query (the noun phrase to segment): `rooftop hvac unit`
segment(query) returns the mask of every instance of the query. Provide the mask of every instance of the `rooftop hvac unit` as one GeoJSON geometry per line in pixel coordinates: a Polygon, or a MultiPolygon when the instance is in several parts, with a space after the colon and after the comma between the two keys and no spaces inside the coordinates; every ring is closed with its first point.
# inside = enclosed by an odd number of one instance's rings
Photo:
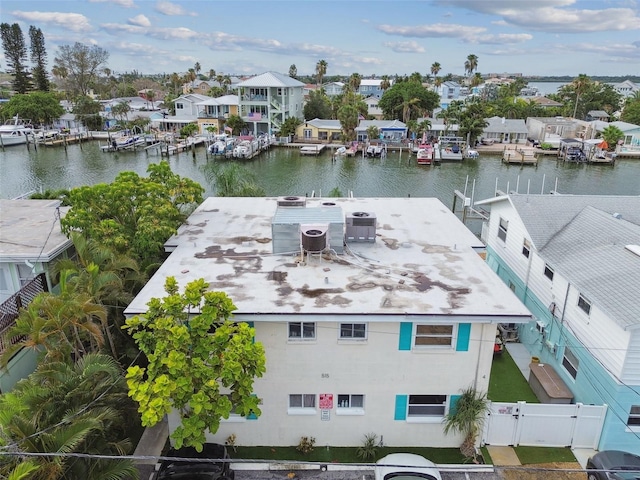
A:
{"type": "Polygon", "coordinates": [[[374,213],[368,212],[354,212],[346,215],[346,242],[375,242],[376,232],[376,217],[374,213]]]}
{"type": "Polygon", "coordinates": [[[302,248],[304,252],[313,253],[320,253],[327,248],[327,237],[328,225],[301,225],[300,227],[302,248]]]}
{"type": "Polygon", "coordinates": [[[306,197],[294,196],[286,196],[284,197],[279,197],[277,201],[277,207],[306,207],[306,197]]]}

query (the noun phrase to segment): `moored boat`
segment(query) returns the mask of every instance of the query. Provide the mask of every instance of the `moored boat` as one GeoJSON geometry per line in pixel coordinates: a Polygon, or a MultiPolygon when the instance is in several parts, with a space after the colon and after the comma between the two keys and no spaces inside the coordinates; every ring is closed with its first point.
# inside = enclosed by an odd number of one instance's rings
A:
{"type": "Polygon", "coordinates": [[[0,125],[0,147],[24,144],[28,143],[28,137],[33,134],[33,128],[28,120],[21,119],[16,114],[16,116],[6,121],[4,125],[0,125]]]}
{"type": "Polygon", "coordinates": [[[423,143],[419,145],[416,155],[417,157],[417,163],[420,165],[431,165],[433,161],[434,155],[434,151],[433,146],[429,143],[423,143]]]}

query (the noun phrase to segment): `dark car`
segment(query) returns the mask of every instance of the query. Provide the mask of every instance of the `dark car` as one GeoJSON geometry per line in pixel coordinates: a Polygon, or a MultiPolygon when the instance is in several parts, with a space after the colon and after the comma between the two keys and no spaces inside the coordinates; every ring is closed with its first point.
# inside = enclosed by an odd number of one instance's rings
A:
{"type": "Polygon", "coordinates": [[[599,452],[588,459],[586,467],[588,475],[588,480],[640,480],[640,456],[623,451],[611,450],[599,452]]]}
{"type": "Polygon", "coordinates": [[[155,480],[234,480],[234,473],[230,466],[230,457],[225,446],[217,444],[205,444],[202,452],[197,452],[195,448],[191,447],[185,447],[178,449],[170,449],[168,453],[162,456],[174,458],[162,460],[157,466],[155,480]]]}

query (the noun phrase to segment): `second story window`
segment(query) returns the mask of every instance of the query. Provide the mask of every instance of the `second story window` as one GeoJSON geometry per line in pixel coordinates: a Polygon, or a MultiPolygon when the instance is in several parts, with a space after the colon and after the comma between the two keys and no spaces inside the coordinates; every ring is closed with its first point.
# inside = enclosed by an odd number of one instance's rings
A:
{"type": "Polygon", "coordinates": [[[554,270],[547,264],[545,264],[544,273],[544,275],[548,278],[553,281],[554,275],[554,270]]]}
{"type": "Polygon", "coordinates": [[[499,238],[504,242],[506,242],[508,226],[508,221],[502,218],[500,218],[499,226],[498,231],[498,238],[499,238]]]}
{"type": "Polygon", "coordinates": [[[577,376],[577,373],[579,365],[579,361],[572,352],[569,347],[565,347],[564,353],[562,361],[562,365],[571,376],[574,380],[577,376]]]}
{"type": "Polygon", "coordinates": [[[529,241],[526,239],[524,239],[523,244],[522,251],[522,255],[523,255],[527,258],[529,258],[530,254],[530,250],[531,246],[529,241]]]}
{"type": "Polygon", "coordinates": [[[591,304],[582,294],[580,294],[578,300],[578,307],[582,310],[588,315],[590,314],[591,304]]]}
{"type": "Polygon", "coordinates": [[[183,103],[176,103],[175,106],[176,110],[181,110],[185,108],[183,103]]]}
{"type": "Polygon", "coordinates": [[[436,325],[418,324],[415,328],[414,347],[451,347],[453,343],[453,325],[436,325]]]}

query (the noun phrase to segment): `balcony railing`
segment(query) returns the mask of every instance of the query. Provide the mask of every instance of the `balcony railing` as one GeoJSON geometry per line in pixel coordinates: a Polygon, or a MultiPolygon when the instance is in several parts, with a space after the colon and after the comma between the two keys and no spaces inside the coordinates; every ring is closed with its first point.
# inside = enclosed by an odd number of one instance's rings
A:
{"type": "Polygon", "coordinates": [[[47,281],[44,273],[40,273],[34,278],[29,281],[17,292],[0,305],[0,355],[10,346],[22,340],[22,337],[9,337],[9,331],[15,324],[21,308],[28,306],[38,294],[48,291],[47,281]]]}

